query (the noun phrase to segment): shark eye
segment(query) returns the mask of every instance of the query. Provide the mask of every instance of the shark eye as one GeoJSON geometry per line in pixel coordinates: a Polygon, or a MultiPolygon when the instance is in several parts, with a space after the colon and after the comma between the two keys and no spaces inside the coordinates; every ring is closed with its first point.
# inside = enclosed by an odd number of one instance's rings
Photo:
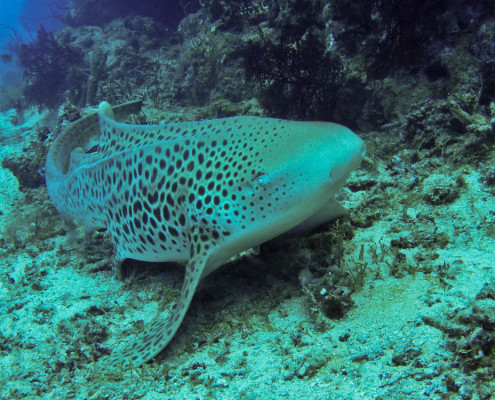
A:
{"type": "Polygon", "coordinates": [[[262,173],[258,173],[254,181],[257,184],[261,186],[263,186],[267,184],[268,183],[268,179],[267,175],[266,175],[262,173]]]}
{"type": "Polygon", "coordinates": [[[257,171],[252,171],[252,178],[251,183],[254,184],[260,184],[262,185],[267,183],[267,174],[264,172],[260,170],[255,170],[257,171]]]}
{"type": "Polygon", "coordinates": [[[247,194],[251,196],[254,196],[258,191],[262,190],[266,190],[265,187],[269,182],[269,176],[263,173],[263,172],[258,171],[255,173],[253,173],[253,178],[250,180],[243,183],[242,187],[245,188],[247,194]]]}

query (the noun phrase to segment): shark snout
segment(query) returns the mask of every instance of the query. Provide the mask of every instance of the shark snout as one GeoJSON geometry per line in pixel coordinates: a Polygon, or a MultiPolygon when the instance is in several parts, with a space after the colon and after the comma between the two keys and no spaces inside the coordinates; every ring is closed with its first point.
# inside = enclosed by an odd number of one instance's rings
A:
{"type": "Polygon", "coordinates": [[[363,141],[362,141],[358,154],[356,158],[356,164],[355,168],[359,165],[364,158],[366,154],[366,143],[363,141]]]}
{"type": "Polygon", "coordinates": [[[356,135],[349,131],[348,133],[347,140],[340,144],[342,149],[339,155],[341,157],[335,157],[333,164],[330,168],[329,174],[330,182],[334,190],[337,190],[344,186],[345,182],[353,170],[357,168],[366,154],[366,143],[356,135]]]}
{"type": "Polygon", "coordinates": [[[361,156],[361,159],[363,159],[366,154],[366,143],[363,141],[360,152],[361,156]]]}

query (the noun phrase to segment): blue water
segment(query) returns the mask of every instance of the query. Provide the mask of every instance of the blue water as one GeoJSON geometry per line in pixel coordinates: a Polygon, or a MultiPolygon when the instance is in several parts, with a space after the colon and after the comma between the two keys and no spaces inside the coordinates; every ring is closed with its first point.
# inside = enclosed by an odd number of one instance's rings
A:
{"type": "MultiPolygon", "coordinates": [[[[5,55],[12,55],[12,48],[19,39],[26,44],[36,37],[36,32],[42,24],[46,30],[55,32],[63,26],[62,22],[56,17],[62,13],[61,7],[69,1],[67,0],[2,0],[0,3],[0,54],[5,55]]],[[[8,57],[4,57],[0,63],[0,84],[7,85],[20,84],[22,72],[16,64],[15,57],[9,62],[8,57]]]]}

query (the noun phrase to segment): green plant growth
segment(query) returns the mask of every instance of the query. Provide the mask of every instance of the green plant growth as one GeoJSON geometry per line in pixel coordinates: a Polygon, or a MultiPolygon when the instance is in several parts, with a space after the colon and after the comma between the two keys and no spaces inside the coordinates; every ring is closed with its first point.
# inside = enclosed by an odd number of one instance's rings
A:
{"type": "Polygon", "coordinates": [[[439,35],[447,20],[440,20],[440,16],[447,11],[450,3],[446,0],[435,0],[427,2],[419,2],[412,0],[347,0],[336,2],[333,7],[334,18],[341,20],[354,27],[346,32],[346,37],[342,39],[346,42],[345,46],[351,55],[357,52],[365,54],[368,78],[375,79],[382,79],[398,68],[418,70],[427,45],[432,42],[432,38],[439,35]]]}
{"type": "Polygon", "coordinates": [[[326,52],[325,44],[312,32],[294,41],[292,37],[282,36],[278,42],[267,41],[249,42],[244,61],[247,78],[256,81],[261,87],[261,101],[263,105],[273,115],[283,117],[303,119],[333,119],[333,112],[337,103],[336,93],[341,85],[343,77],[343,63],[338,55],[326,52]]]}
{"type": "Polygon", "coordinates": [[[59,44],[51,32],[46,32],[42,26],[37,33],[36,40],[28,44],[21,44],[17,51],[21,68],[25,68],[24,75],[25,84],[23,92],[28,101],[34,104],[51,108],[54,108],[63,102],[63,95],[66,90],[77,86],[73,82],[80,82],[81,86],[85,82],[86,78],[78,67],[84,58],[81,52],[72,47],[59,44]]]}
{"type": "Polygon", "coordinates": [[[210,0],[206,6],[210,17],[214,21],[216,21],[216,27],[223,30],[236,31],[240,31],[247,25],[252,25],[261,22],[263,15],[263,8],[259,1],[253,0],[210,0]]]}

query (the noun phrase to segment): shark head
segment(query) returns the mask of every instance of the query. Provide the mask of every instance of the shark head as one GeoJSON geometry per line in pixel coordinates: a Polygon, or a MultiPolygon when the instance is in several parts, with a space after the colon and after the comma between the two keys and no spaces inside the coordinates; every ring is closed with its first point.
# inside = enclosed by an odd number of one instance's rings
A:
{"type": "Polygon", "coordinates": [[[235,254],[302,226],[312,227],[342,214],[343,209],[333,197],[364,156],[365,146],[362,140],[347,128],[336,124],[320,122],[302,122],[245,116],[221,119],[150,126],[119,123],[129,114],[139,111],[141,103],[133,102],[112,108],[107,102],[99,105],[99,113],[88,116],[68,127],[53,143],[47,157],[46,175],[48,191],[56,207],[65,218],[80,220],[87,229],[107,228],[115,246],[117,260],[132,258],[145,261],[175,261],[187,264],[180,298],[171,313],[165,318],[158,318],[147,327],[142,338],[126,348],[100,360],[99,365],[105,368],[138,366],[162,350],[174,336],[185,314],[200,279],[217,268],[235,254]],[[96,151],[91,151],[97,141],[96,151]]]}
{"type": "Polygon", "coordinates": [[[342,210],[334,200],[334,194],[341,188],[352,171],[358,166],[365,154],[366,147],[363,141],[349,129],[338,124],[323,122],[302,122],[246,117],[241,125],[250,126],[247,130],[248,141],[246,146],[249,150],[245,162],[254,167],[239,176],[238,183],[229,190],[235,195],[236,203],[229,206],[231,219],[237,219],[236,228],[223,245],[217,258],[222,259],[282,234],[315,215],[329,203],[337,204],[338,212],[334,212],[335,206],[327,213],[329,218],[323,218],[321,222],[341,214],[342,210]]]}
{"type": "MultiPolygon", "coordinates": [[[[272,202],[275,210],[283,214],[288,208],[304,213],[304,209],[320,208],[315,203],[325,202],[341,188],[350,174],[358,165],[364,156],[365,152],[365,144],[360,138],[347,128],[338,124],[321,122],[291,122],[285,121],[280,127],[272,129],[269,147],[261,143],[258,147],[256,162],[259,169],[255,187],[266,195],[279,201],[272,202]]],[[[269,122],[280,124],[278,120],[269,122]]]]}

